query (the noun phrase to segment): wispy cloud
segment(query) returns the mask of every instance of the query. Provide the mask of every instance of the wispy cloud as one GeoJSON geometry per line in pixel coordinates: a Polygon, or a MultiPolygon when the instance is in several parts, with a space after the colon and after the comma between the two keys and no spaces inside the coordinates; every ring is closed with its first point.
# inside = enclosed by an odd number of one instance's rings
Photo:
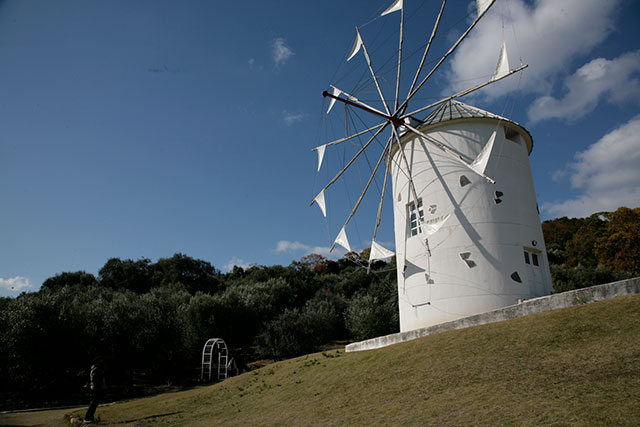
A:
{"type": "Polygon", "coordinates": [[[456,51],[451,62],[448,77],[450,89],[457,91],[487,80],[494,72],[503,38],[505,39],[512,68],[518,63],[519,58],[530,66],[522,79],[514,77],[490,86],[483,90],[483,96],[493,98],[510,92],[517,88],[532,93],[548,93],[552,89],[554,78],[563,75],[571,60],[589,51],[604,40],[614,30],[614,19],[620,0],[612,0],[604,2],[600,0],[540,0],[532,3],[521,0],[511,0],[502,10],[495,4],[482,21],[456,51]],[[495,30],[502,27],[504,17],[505,32],[495,30]],[[515,31],[506,30],[513,27],[515,31]]]}
{"type": "Polygon", "coordinates": [[[237,266],[246,269],[256,264],[250,263],[242,259],[237,257],[232,257],[223,267],[225,271],[229,271],[233,270],[234,266],[237,266]]]}
{"type": "Polygon", "coordinates": [[[293,51],[286,43],[286,40],[282,38],[276,38],[271,42],[272,58],[277,68],[282,65],[295,54],[293,51]]]}
{"type": "Polygon", "coordinates": [[[253,68],[255,63],[255,59],[254,58],[250,58],[248,61],[249,68],[253,68]]]}
{"type": "Polygon", "coordinates": [[[535,100],[528,112],[530,119],[534,122],[552,118],[574,120],[582,117],[592,111],[601,99],[613,104],[619,104],[626,101],[633,100],[637,102],[640,98],[640,80],[636,77],[640,71],[640,51],[626,53],[612,60],[597,58],[584,65],[565,81],[567,92],[564,98],[555,98],[551,96],[544,96],[535,100]]]}
{"type": "Polygon", "coordinates": [[[640,206],[640,167],[640,150],[638,150],[638,135],[640,135],[640,115],[636,115],[632,120],[609,133],[583,151],[575,154],[575,160],[567,165],[567,169],[558,176],[566,175],[570,178],[572,188],[579,190],[582,194],[575,198],[560,202],[546,203],[541,206],[542,210],[554,216],[584,217],[598,211],[613,211],[622,206],[633,208],[640,206]]]}
{"type": "Polygon", "coordinates": [[[342,248],[337,245],[333,252],[330,252],[330,247],[308,245],[300,242],[282,240],[277,243],[276,252],[281,253],[298,253],[304,255],[314,253],[322,255],[326,257],[337,258],[342,256],[347,252],[342,248]]]}
{"type": "Polygon", "coordinates": [[[29,279],[21,276],[14,276],[16,277],[5,279],[0,277],[0,288],[4,288],[8,290],[17,292],[25,290],[32,288],[32,285],[29,279]]]}
{"type": "Polygon", "coordinates": [[[282,116],[283,120],[287,126],[291,126],[300,121],[304,119],[304,114],[300,113],[293,113],[286,110],[282,112],[282,116]]]}

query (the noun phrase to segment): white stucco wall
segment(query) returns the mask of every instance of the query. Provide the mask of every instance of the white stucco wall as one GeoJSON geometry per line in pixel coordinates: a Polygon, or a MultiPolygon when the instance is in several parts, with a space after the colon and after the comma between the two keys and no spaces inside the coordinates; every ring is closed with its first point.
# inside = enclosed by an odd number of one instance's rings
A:
{"type": "Polygon", "coordinates": [[[451,215],[440,230],[428,238],[428,248],[423,234],[408,236],[408,203],[412,200],[405,165],[399,151],[394,152],[391,162],[394,202],[394,218],[398,272],[400,327],[402,332],[437,324],[515,304],[518,300],[548,295],[551,289],[551,281],[528,157],[528,149],[522,135],[511,131],[509,140],[505,138],[504,121],[484,118],[444,122],[423,132],[452,148],[470,163],[475,159],[495,130],[496,134],[494,149],[485,173],[497,182],[494,186],[437,148],[414,136],[403,137],[403,149],[411,168],[416,191],[423,204],[425,222],[434,221],[446,215],[451,215]],[[524,248],[538,256],[539,266],[525,263],[524,248]],[[463,174],[471,183],[462,186],[460,179],[463,174]],[[499,204],[495,204],[496,190],[502,193],[499,204]],[[520,278],[521,284],[510,277],[515,271],[520,278]],[[460,257],[465,252],[469,253],[468,262],[460,257]]]}

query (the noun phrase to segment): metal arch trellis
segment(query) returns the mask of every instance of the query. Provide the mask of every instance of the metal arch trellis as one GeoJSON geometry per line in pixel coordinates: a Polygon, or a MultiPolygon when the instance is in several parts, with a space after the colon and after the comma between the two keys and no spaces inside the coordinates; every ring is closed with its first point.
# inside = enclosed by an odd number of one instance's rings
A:
{"type": "Polygon", "coordinates": [[[202,353],[201,380],[206,379],[210,381],[214,372],[213,367],[215,364],[217,367],[217,380],[222,380],[227,378],[228,350],[224,340],[220,338],[210,338],[204,345],[202,353]]]}

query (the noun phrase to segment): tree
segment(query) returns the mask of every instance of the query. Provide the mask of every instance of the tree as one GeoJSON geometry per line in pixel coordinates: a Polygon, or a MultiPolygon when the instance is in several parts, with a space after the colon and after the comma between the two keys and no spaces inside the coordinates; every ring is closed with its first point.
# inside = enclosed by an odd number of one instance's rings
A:
{"type": "Polygon", "coordinates": [[[338,264],[334,261],[330,260],[324,256],[319,254],[313,253],[302,257],[299,261],[292,263],[297,270],[306,269],[320,275],[323,275],[331,273],[337,273],[339,269],[338,264]]]}
{"type": "Polygon", "coordinates": [[[595,267],[599,264],[593,249],[596,241],[605,231],[607,224],[601,217],[602,213],[596,213],[584,219],[580,227],[573,236],[567,243],[565,252],[566,264],[572,266],[582,265],[588,267],[595,267]]]}
{"type": "Polygon", "coordinates": [[[380,298],[368,293],[360,292],[353,297],[349,303],[345,315],[345,323],[351,335],[357,340],[362,340],[378,336],[386,335],[391,333],[398,332],[397,320],[398,316],[397,304],[395,305],[389,300],[381,300],[380,298]]]}
{"type": "Polygon", "coordinates": [[[195,259],[180,253],[176,253],[170,258],[161,258],[154,264],[150,266],[151,277],[154,286],[164,285],[174,283],[182,283],[192,295],[199,291],[209,293],[214,293],[218,290],[220,283],[219,279],[220,271],[208,262],[203,260],[195,259]]]}
{"type": "Polygon", "coordinates": [[[563,217],[545,221],[542,224],[543,234],[548,257],[551,264],[562,264],[566,261],[565,252],[568,242],[571,241],[574,235],[584,222],[584,219],[563,217]]]}
{"type": "Polygon", "coordinates": [[[128,259],[123,261],[118,258],[110,258],[107,262],[99,271],[99,280],[102,285],[115,289],[127,289],[139,293],[143,293],[149,291],[152,285],[149,267],[151,261],[145,258],[135,261],[128,259]]]}
{"type": "Polygon", "coordinates": [[[606,229],[602,235],[598,237],[594,245],[594,252],[598,262],[615,272],[640,272],[640,208],[631,209],[624,207],[620,207],[614,212],[603,214],[607,220],[606,229]]]}
{"type": "Polygon", "coordinates": [[[95,276],[84,271],[79,271],[75,272],[65,272],[57,274],[56,275],[45,280],[42,285],[42,289],[57,289],[66,286],[73,286],[78,285],[82,287],[86,287],[97,284],[95,276]]]}

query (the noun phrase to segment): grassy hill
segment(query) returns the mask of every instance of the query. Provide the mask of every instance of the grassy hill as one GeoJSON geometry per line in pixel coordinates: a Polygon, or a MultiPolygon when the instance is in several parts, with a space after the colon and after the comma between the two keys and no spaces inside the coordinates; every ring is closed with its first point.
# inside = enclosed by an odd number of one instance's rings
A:
{"type": "MultiPolygon", "coordinates": [[[[640,425],[640,295],[633,295],[472,328],[443,333],[377,350],[353,353],[338,351],[313,354],[273,364],[214,385],[101,407],[96,411],[103,425],[288,425],[401,424],[446,426],[465,425],[640,425]]],[[[10,414],[0,421],[10,425],[69,425],[62,419],[67,410],[27,414],[10,414]]]]}

